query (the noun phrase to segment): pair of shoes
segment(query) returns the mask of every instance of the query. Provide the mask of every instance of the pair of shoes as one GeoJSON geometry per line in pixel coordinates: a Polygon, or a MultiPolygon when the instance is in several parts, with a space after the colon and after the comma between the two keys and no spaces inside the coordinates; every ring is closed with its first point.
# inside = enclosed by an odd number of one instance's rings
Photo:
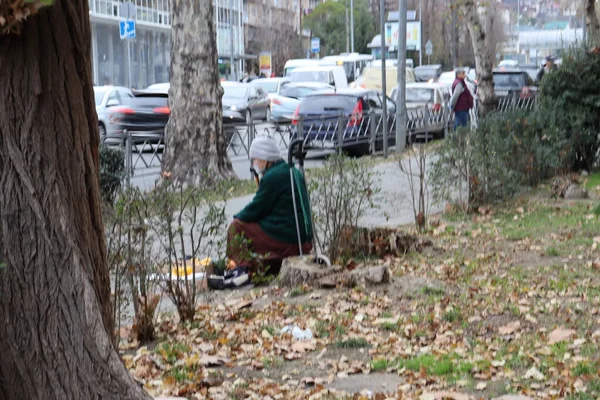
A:
{"type": "Polygon", "coordinates": [[[209,275],[207,281],[208,287],[214,290],[219,290],[235,288],[240,287],[249,283],[250,283],[250,277],[248,273],[247,269],[239,267],[232,271],[230,271],[224,276],[214,275],[209,275]]]}

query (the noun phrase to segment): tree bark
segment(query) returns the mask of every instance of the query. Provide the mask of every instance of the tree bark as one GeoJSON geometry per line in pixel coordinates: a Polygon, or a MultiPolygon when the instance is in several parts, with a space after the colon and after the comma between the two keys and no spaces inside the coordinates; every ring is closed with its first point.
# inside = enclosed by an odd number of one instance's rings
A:
{"type": "Polygon", "coordinates": [[[92,83],[90,56],[90,26],[87,0],[56,0],[54,6],[45,8],[25,22],[19,35],[0,36],[0,244],[6,266],[0,269],[0,349],[0,399],[140,399],[148,397],[131,377],[121,361],[113,343],[114,324],[110,296],[110,285],[100,204],[98,169],[99,136],[92,83]]]}
{"type": "Polygon", "coordinates": [[[493,65],[493,56],[486,45],[486,33],[483,28],[475,0],[464,0],[461,7],[467,23],[467,28],[471,38],[473,50],[475,57],[478,85],[477,89],[479,110],[479,115],[483,116],[496,108],[497,100],[494,92],[493,77],[492,73],[493,65]]]}
{"type": "Polygon", "coordinates": [[[235,176],[227,152],[228,143],[222,131],[222,104],[221,99],[223,92],[219,79],[217,57],[216,34],[213,21],[213,1],[171,0],[172,30],[171,73],[169,94],[170,118],[166,128],[167,141],[164,170],[174,183],[198,187],[235,176]]]}
{"type": "Polygon", "coordinates": [[[585,21],[587,29],[588,39],[589,47],[600,46],[600,21],[599,21],[595,6],[595,0],[585,0],[585,21]]]}

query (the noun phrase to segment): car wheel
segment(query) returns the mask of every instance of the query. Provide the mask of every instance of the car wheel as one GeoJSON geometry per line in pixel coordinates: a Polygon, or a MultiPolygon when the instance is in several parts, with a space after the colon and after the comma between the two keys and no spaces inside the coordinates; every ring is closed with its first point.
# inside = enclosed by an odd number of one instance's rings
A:
{"type": "Polygon", "coordinates": [[[100,123],[99,126],[99,134],[101,142],[105,140],[106,138],[106,129],[104,125],[105,124],[100,123]]]}
{"type": "Polygon", "coordinates": [[[272,116],[270,106],[268,109],[267,107],[266,118],[267,122],[272,122],[272,116]]]}
{"type": "Polygon", "coordinates": [[[246,115],[246,122],[249,126],[252,122],[252,118],[251,111],[249,110],[247,110],[246,115]]]}

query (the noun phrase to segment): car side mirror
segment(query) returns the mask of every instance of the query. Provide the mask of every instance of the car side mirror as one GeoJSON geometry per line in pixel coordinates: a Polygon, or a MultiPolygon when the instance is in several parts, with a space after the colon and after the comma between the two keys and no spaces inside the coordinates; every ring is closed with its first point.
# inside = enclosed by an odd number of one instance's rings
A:
{"type": "Polygon", "coordinates": [[[117,100],[113,99],[112,99],[107,102],[106,107],[111,107],[118,106],[119,104],[117,100]]]}

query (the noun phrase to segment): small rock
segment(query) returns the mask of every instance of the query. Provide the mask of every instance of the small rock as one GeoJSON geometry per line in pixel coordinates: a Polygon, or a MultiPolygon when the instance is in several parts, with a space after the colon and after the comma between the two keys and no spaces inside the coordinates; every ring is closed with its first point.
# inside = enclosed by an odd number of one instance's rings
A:
{"type": "Polygon", "coordinates": [[[587,170],[583,170],[580,172],[580,176],[585,177],[589,176],[589,172],[587,170]]]}
{"type": "Polygon", "coordinates": [[[572,200],[581,199],[585,199],[589,198],[589,194],[586,189],[576,184],[571,184],[567,189],[565,192],[564,197],[566,199],[572,200]]]}

